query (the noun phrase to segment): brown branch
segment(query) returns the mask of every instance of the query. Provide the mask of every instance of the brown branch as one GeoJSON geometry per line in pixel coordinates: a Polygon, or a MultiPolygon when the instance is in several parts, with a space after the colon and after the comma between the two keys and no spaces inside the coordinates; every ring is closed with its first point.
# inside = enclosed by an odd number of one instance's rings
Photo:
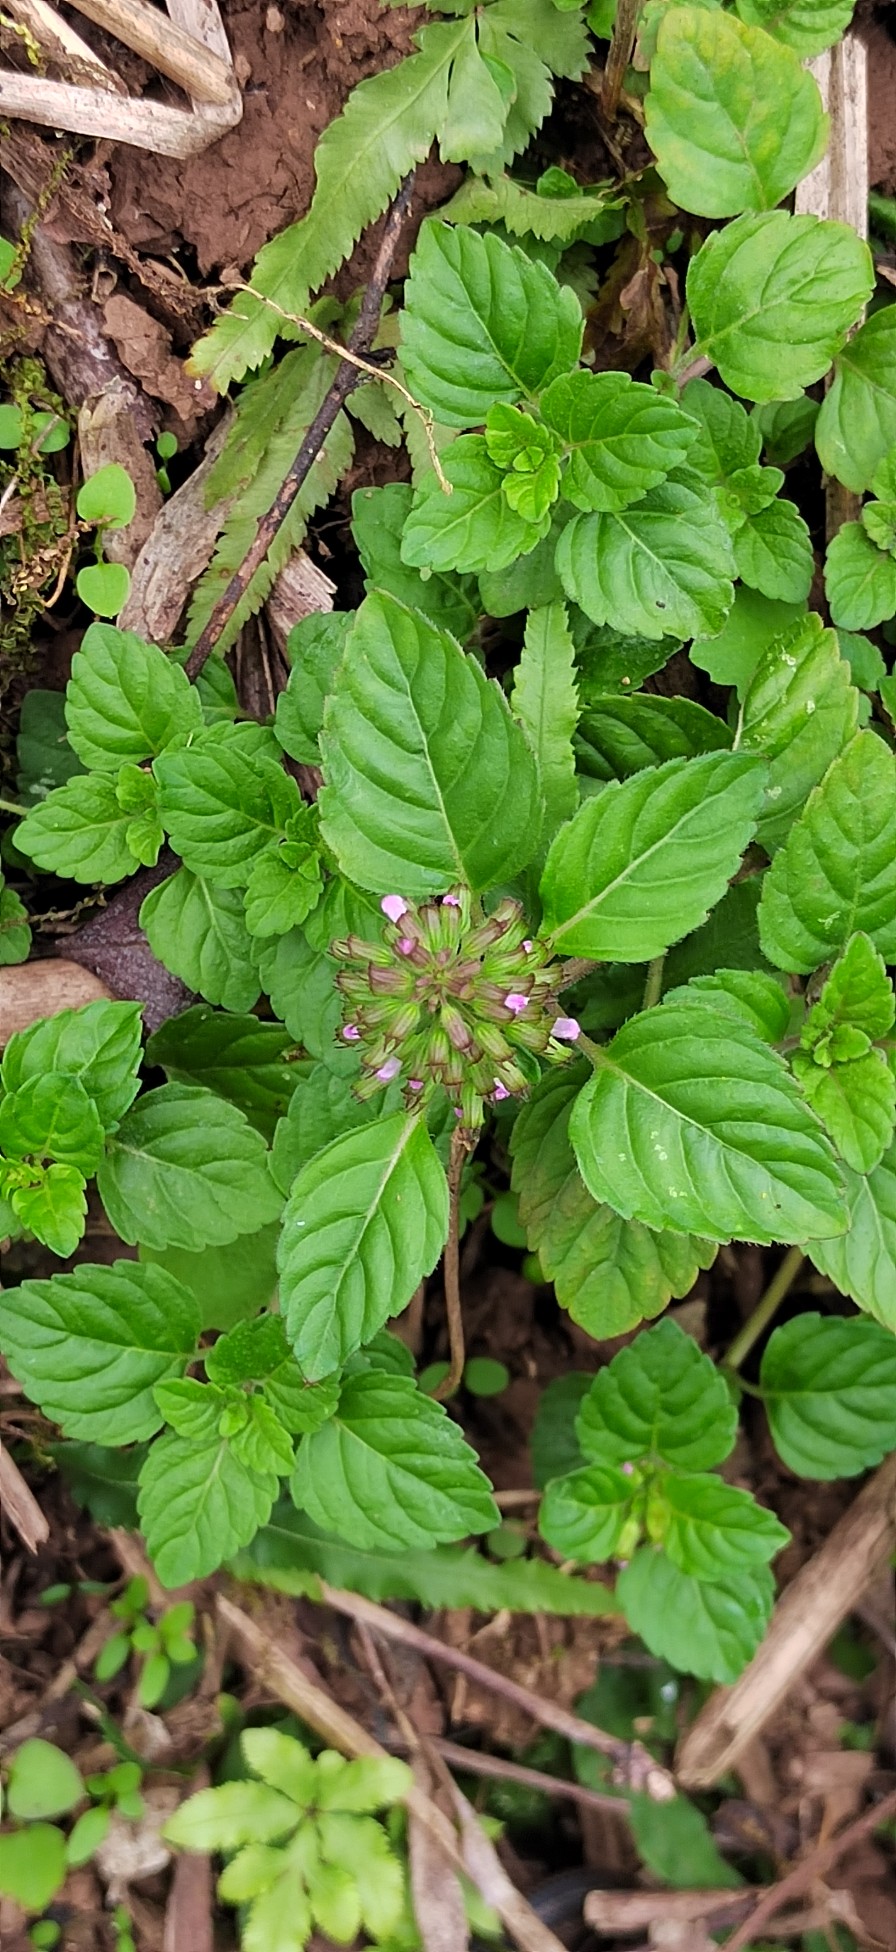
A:
{"type": "Polygon", "coordinates": [[[781,1880],[767,1891],[744,1922],[725,1943],[724,1952],[742,1952],[784,1907],[830,1870],[835,1863],[882,1824],[896,1815],[896,1789],[832,1838],[819,1844],[781,1880]]]}
{"type": "Polygon", "coordinates": [[[356,356],[368,353],[377,329],[382,301],[399,239],[410,205],[414,182],[413,170],[405,179],[388,213],[379,251],[347,352],[355,357],[342,359],[323,403],[312,422],[268,511],[260,520],[254,540],[238,570],[232,576],[190,652],[185,668],[188,678],[194,680],[203,667],[244,594],[267,555],[347,397],[366,375],[358,366],[356,356]]]}
{"type": "Polygon", "coordinates": [[[448,1373],[430,1393],[436,1401],[444,1401],[452,1395],[461,1382],[465,1363],[465,1341],[459,1275],[459,1220],[460,1188],[465,1160],[474,1142],[469,1134],[458,1128],[452,1135],[448,1174],[449,1204],[449,1228],[444,1257],[444,1282],[446,1314],[449,1338],[450,1363],[448,1373]]]}
{"type": "MultiPolygon", "coordinates": [[[[628,1818],[628,1805],[624,1798],[608,1793],[601,1793],[569,1779],[558,1777],[483,1751],[476,1751],[446,1739],[429,1736],[426,1742],[449,1767],[459,1772],[489,1780],[510,1782],[539,1793],[573,1801],[586,1808],[628,1818]]],[[[407,1749],[409,1743],[405,1739],[389,1744],[399,1754],[407,1749]]]]}
{"type": "Polygon", "coordinates": [[[641,6],[641,0],[619,0],[609,53],[603,77],[601,96],[601,106],[604,117],[611,123],[615,120],[626,70],[631,59],[641,6]]]}
{"type": "Polygon", "coordinates": [[[619,1780],[632,1788],[644,1790],[658,1800],[667,1800],[676,1793],[673,1777],[637,1742],[614,1737],[455,1647],[441,1641],[390,1610],[356,1594],[332,1588],[321,1581],[320,1596],[325,1603],[371,1631],[416,1650],[427,1659],[452,1667],[492,1695],[497,1694],[568,1740],[609,1756],[616,1766],[619,1780]]]}

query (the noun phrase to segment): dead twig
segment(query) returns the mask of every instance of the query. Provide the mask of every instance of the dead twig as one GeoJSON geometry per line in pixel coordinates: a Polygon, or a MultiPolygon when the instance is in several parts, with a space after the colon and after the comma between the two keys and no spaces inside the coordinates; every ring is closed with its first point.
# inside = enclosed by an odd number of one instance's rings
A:
{"type": "Polygon", "coordinates": [[[265,559],[343,405],[361,379],[355,356],[368,354],[378,326],[380,310],[396,250],[411,201],[415,172],[409,173],[389,210],[377,257],[354,330],[331,385],[267,513],[260,520],[253,543],[219,599],[191,651],[185,667],[191,681],[200,672],[259,567],[265,559]]]}
{"type": "Polygon", "coordinates": [[[459,1277],[459,1216],[460,1190],[464,1164],[473,1142],[468,1134],[458,1128],[452,1135],[448,1173],[449,1211],[449,1228],[444,1257],[444,1288],[450,1359],[448,1372],[431,1393],[435,1401],[444,1401],[452,1395],[461,1382],[465,1361],[465,1339],[459,1277]]]}
{"type": "Polygon", "coordinates": [[[39,1546],[48,1539],[50,1528],[44,1513],[5,1446],[0,1442],[0,1509],[8,1519],[30,1552],[36,1553],[39,1546]]]}
{"type": "Polygon", "coordinates": [[[426,1658],[456,1669],[490,1694],[499,1694],[544,1726],[548,1727],[571,1741],[611,1757],[620,1782],[645,1792],[661,1802],[677,1794],[673,1778],[648,1752],[641,1743],[614,1737],[458,1649],[433,1637],[400,1616],[357,1594],[333,1589],[321,1581],[321,1598],[326,1604],[379,1635],[415,1649],[426,1658]]]}
{"type": "MultiPolygon", "coordinates": [[[[627,1813],[627,1806],[623,1798],[607,1793],[598,1792],[574,1781],[552,1775],[482,1751],[477,1751],[443,1738],[429,1736],[428,1744],[452,1769],[484,1779],[511,1782],[529,1790],[576,1802],[582,1807],[625,1817],[627,1813]]],[[[397,1753],[402,1753],[407,1745],[402,1741],[392,1745],[397,1753]]]]}
{"type": "Polygon", "coordinates": [[[725,1952],[742,1952],[788,1903],[800,1896],[817,1880],[823,1877],[839,1860],[889,1819],[896,1815],[896,1789],[831,1839],[821,1842],[782,1879],[765,1893],[748,1917],[725,1943],[725,1952]]]}

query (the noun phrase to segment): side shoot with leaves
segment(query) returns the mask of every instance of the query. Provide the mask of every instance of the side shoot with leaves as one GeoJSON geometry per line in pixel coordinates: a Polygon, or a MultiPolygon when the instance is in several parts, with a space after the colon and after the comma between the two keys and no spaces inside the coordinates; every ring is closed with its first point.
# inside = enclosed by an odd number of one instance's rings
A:
{"type": "MultiPolygon", "coordinates": [[[[596,1611],[615,1603],[653,1651],[701,1677],[731,1681],[763,1637],[784,1530],[770,1511],[719,1476],[737,1430],[736,1385],[663,1314],[730,1240],[800,1247],[844,1299],[774,1330],[757,1385],[782,1462],[804,1477],[854,1476],[896,1447],[896,998],[896,776],[892,680],[866,631],[896,612],[896,308],[863,314],[875,284],[869,250],[848,227],[777,208],[824,150],[827,121],[803,59],[843,32],[845,7],[647,7],[641,30],[648,140],[688,257],[679,339],[653,374],[596,369],[586,313],[619,237],[644,235],[639,187],[583,186],[559,169],[531,181],[521,154],[549,111],[557,79],[579,79],[590,57],[585,17],[550,0],[496,0],[423,24],[409,60],[358,87],[318,149],[318,188],[307,218],[271,243],[194,358],[220,387],[256,371],[397,188],[430,147],[472,169],[448,207],[420,228],[400,308],[382,321],[406,388],[433,424],[441,480],[412,411],[397,418],[379,381],[358,391],[357,413],[385,441],[409,440],[413,478],[354,496],[354,535],[368,591],[356,611],[306,619],[291,634],[291,677],[269,724],[244,718],[223,662],[188,682],[185,655],[96,622],[74,658],[49,779],[23,727],[15,860],[83,886],[120,884],[168,846],[177,863],[139,910],[152,951],[199,999],[142,1045],[139,1006],[101,1001],[13,1036],[0,1068],[0,1230],[34,1236],[66,1261],[82,1238],[90,1178],[116,1235],[140,1257],[26,1280],[0,1297],[0,1341],[12,1373],[66,1437],[59,1454],[75,1485],[127,1479],[159,1578],[174,1587],[226,1562],[300,1586],[320,1574],[380,1596],[596,1611]],[[543,1540],[564,1561],[619,1566],[615,1590],[532,1559],[499,1567],[461,1544],[497,1526],[493,1491],[458,1423],[419,1383],[407,1347],[388,1329],[455,1241],[464,1168],[499,1137],[528,1246],[574,1322],[600,1340],[640,1332],[535,1435],[543,1540]],[[825,575],[831,623],[809,606],[816,556],[785,471],[813,438],[823,467],[870,501],[829,547],[825,575]],[[643,686],[686,644],[719,709],[643,686]],[[303,799],[290,762],[318,769],[320,792],[303,799]],[[821,407],[806,391],[834,372],[821,407]]],[[[211,493],[235,495],[210,576],[196,591],[188,643],[208,616],[325,392],[336,355],[308,336],[244,387],[211,493]]],[[[224,1895],[265,1914],[289,1833],[314,1798],[271,1778],[296,1762],[248,1757],[272,1810],[264,1877],[228,1865],[224,1895]]],[[[349,462],[352,432],[339,418],[282,542],[288,552],[349,462]]],[[[219,1799],[201,1836],[230,1852],[244,1842],[219,1799]]],[[[28,946],[19,907],[0,907],[0,940],[28,946]]],[[[328,334],[343,322],[326,298],[312,312],[328,334]]],[[[355,1885],[339,1894],[352,1919],[367,1916],[355,1885]]],[[[309,1926],[332,1915],[308,1884],[309,1926]]],[[[262,600],[273,556],[235,621],[262,600]]]]}

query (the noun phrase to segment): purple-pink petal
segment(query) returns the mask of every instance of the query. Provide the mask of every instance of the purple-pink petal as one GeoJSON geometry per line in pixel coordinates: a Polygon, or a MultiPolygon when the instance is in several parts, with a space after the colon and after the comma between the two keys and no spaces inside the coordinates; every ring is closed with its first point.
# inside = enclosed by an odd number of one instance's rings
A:
{"type": "Polygon", "coordinates": [[[534,944],[532,939],[527,938],[522,941],[522,948],[526,954],[530,954],[533,950],[534,944]]]}
{"type": "Polygon", "coordinates": [[[551,1035],[559,1040],[575,1042],[580,1035],[580,1025],[576,1019],[568,1017],[558,1017],[552,1026],[551,1035]]]}
{"type": "Polygon", "coordinates": [[[416,945],[413,938],[407,937],[401,937],[396,945],[398,950],[402,955],[407,956],[412,954],[416,945]]]}
{"type": "Polygon", "coordinates": [[[408,904],[400,894],[388,894],[381,899],[380,906],[382,911],[391,922],[397,923],[407,911],[408,904]]]}
{"type": "Polygon", "coordinates": [[[441,905],[459,908],[461,905],[459,897],[455,894],[449,893],[442,897],[442,901],[441,905]]]}
{"type": "Polygon", "coordinates": [[[413,1091],[420,1091],[423,1087],[423,1080],[415,1079],[410,1079],[408,1082],[408,1088],[413,1091]]]}
{"type": "Polygon", "coordinates": [[[525,994],[511,992],[504,996],[504,1006],[514,1014],[519,1014],[526,1009],[529,999],[525,994]]]}
{"type": "Polygon", "coordinates": [[[501,1081],[496,1079],[493,1096],[496,1102],[500,1102],[505,1100],[511,1095],[507,1088],[501,1081]]]}
{"type": "Polygon", "coordinates": [[[360,1030],[353,1024],[348,1024],[343,1027],[342,1035],[345,1040],[351,1042],[358,1041],[360,1037],[360,1030]]]}
{"type": "Polygon", "coordinates": [[[390,1056],[376,1072],[377,1079],[384,1083],[389,1083],[400,1073],[401,1065],[398,1056],[390,1056]]]}

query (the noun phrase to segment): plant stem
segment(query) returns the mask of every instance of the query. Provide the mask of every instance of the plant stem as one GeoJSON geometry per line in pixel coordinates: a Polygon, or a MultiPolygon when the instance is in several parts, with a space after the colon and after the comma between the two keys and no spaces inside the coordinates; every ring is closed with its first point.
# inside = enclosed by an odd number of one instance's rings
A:
{"type": "Polygon", "coordinates": [[[576,1041],[576,1050],[586,1055],[595,1069],[603,1060],[604,1054],[602,1049],[583,1033],[581,1031],[576,1041]]]}
{"type": "Polygon", "coordinates": [[[18,817],[25,818],[27,814],[28,809],[15,802],[0,798],[0,811],[8,812],[18,817]]]}
{"type": "Polygon", "coordinates": [[[642,1009],[646,1010],[659,1002],[661,995],[665,956],[665,952],[649,963],[643,996],[642,1009]]]}
{"type": "Polygon", "coordinates": [[[584,979],[600,967],[599,963],[583,958],[571,958],[561,964],[559,986],[561,990],[571,987],[584,979]]]}
{"type": "Polygon", "coordinates": [[[450,1366],[447,1374],[430,1393],[435,1401],[444,1401],[452,1395],[461,1382],[465,1361],[465,1340],[459,1278],[459,1217],[460,1189],[464,1163],[471,1146],[470,1136],[456,1129],[452,1136],[448,1173],[449,1205],[449,1228],[444,1257],[444,1280],[446,1313],[449,1341],[450,1366]]]}
{"type": "Polygon", "coordinates": [[[267,513],[260,519],[253,542],[238,569],[234,572],[191,651],[184,670],[191,681],[198,676],[271,547],[346,400],[365,375],[355,356],[368,354],[379,322],[381,305],[398,242],[408,213],[414,181],[413,170],[405,179],[389,210],[377,258],[347,351],[352,357],[343,358],[322,404],[302,442],[267,513]]]}
{"type": "Polygon", "coordinates": [[[783,1259],[756,1307],[732,1343],[725,1359],[725,1367],[736,1372],[774,1316],[793,1283],[805,1259],[803,1249],[792,1245],[783,1259]]]}
{"type": "Polygon", "coordinates": [[[610,48],[604,72],[601,95],[601,106],[604,117],[611,122],[615,120],[626,70],[631,58],[642,0],[619,0],[610,48]]]}

